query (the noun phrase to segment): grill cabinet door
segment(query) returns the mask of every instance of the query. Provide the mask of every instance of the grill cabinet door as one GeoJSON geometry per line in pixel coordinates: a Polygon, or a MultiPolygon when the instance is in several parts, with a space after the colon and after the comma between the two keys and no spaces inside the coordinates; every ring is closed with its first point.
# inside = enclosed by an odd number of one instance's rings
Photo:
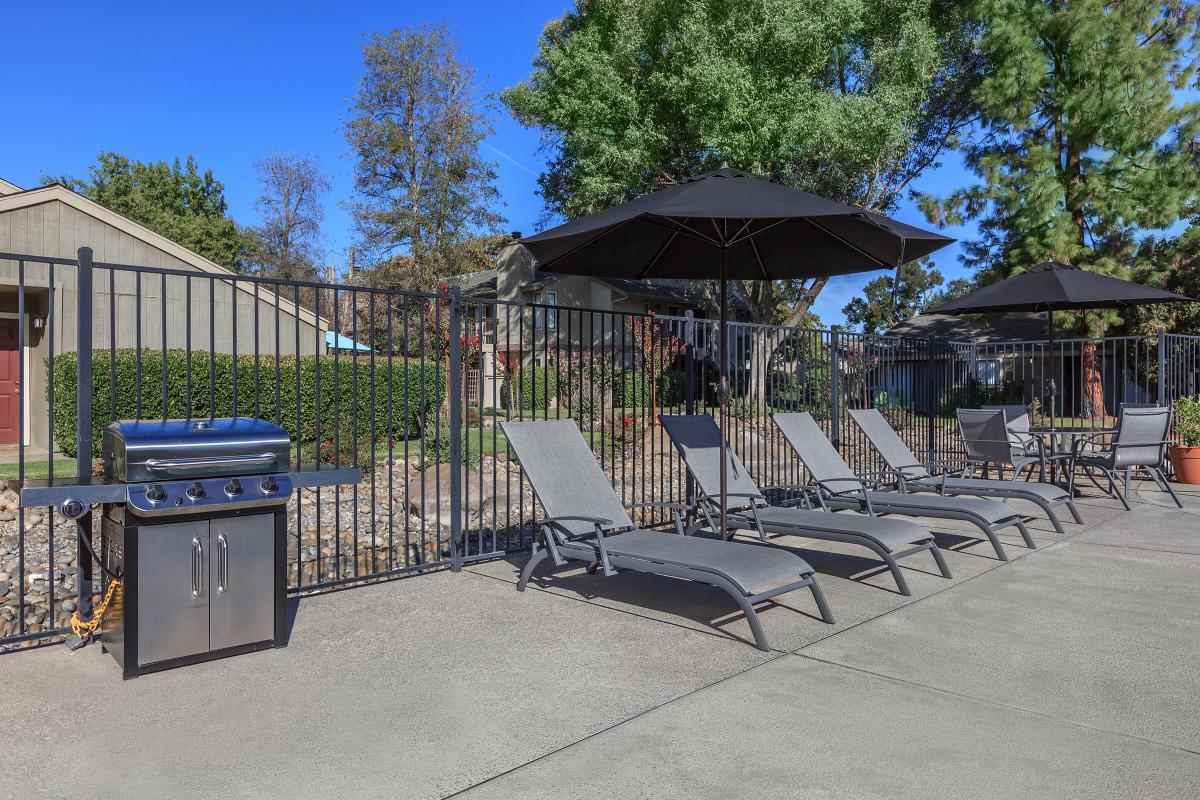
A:
{"type": "Polygon", "coordinates": [[[269,640],[274,638],[274,514],[261,514],[251,516],[216,519],[211,522],[210,585],[211,596],[210,641],[213,650],[269,640]]]}
{"type": "Polygon", "coordinates": [[[145,665],[205,652],[209,649],[209,593],[208,589],[209,523],[204,520],[160,525],[144,526],[139,529],[137,555],[138,581],[137,617],[138,621],[138,664],[145,665]]]}

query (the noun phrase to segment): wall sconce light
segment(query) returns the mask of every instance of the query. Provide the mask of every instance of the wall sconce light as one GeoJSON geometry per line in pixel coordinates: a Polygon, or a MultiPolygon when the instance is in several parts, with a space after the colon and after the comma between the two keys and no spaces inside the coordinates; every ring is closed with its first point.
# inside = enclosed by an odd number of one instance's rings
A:
{"type": "Polygon", "coordinates": [[[46,324],[46,318],[41,316],[36,316],[32,318],[32,327],[36,330],[40,330],[44,328],[46,324]]]}

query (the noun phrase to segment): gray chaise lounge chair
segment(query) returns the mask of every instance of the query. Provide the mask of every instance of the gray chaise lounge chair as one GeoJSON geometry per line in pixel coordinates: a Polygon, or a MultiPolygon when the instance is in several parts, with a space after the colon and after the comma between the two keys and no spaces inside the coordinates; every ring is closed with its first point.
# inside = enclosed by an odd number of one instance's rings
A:
{"type": "Polygon", "coordinates": [[[784,437],[805,464],[819,490],[818,496],[826,507],[838,509],[847,508],[863,511],[869,514],[895,514],[967,521],[975,525],[987,536],[1000,560],[1007,561],[1008,557],[996,533],[998,529],[1016,526],[1030,550],[1036,547],[1018,512],[999,501],[983,499],[924,494],[918,495],[869,488],[868,482],[854,474],[809,414],[803,412],[774,414],[772,418],[784,437]]]}
{"type": "MultiPolygon", "coordinates": [[[[951,579],[951,573],[931,533],[916,523],[907,520],[871,518],[856,514],[836,514],[823,510],[812,510],[805,489],[794,502],[804,502],[805,509],[770,505],[733,450],[729,449],[727,494],[730,499],[727,522],[730,529],[755,531],[761,541],[768,542],[767,532],[854,544],[868,548],[883,560],[893,576],[901,595],[912,595],[897,560],[929,550],[943,576],[951,579]]],[[[719,529],[713,515],[719,516],[720,431],[711,415],[662,416],[660,420],[696,484],[697,496],[688,500],[694,511],[702,516],[712,530],[719,529]]]]}
{"type": "Polygon", "coordinates": [[[521,573],[517,588],[523,591],[537,565],[548,557],[559,567],[570,559],[586,562],[590,572],[601,571],[606,577],[627,570],[698,581],[724,590],[738,603],[749,623],[759,650],[770,649],[753,605],[801,588],[809,588],[824,621],[832,624],[833,617],[811,566],[797,555],[780,549],[683,535],[678,513],[688,507],[670,503],[638,504],[670,508],[675,515],[677,533],[638,530],[612,488],[574,422],[567,419],[529,422],[502,422],[501,427],[548,516],[536,521],[537,531],[532,554],[521,573]]]}
{"type": "Polygon", "coordinates": [[[877,409],[856,409],[848,411],[850,415],[895,476],[898,489],[903,492],[935,492],[940,495],[964,495],[1018,499],[1034,503],[1042,509],[1058,533],[1066,533],[1053,509],[1065,504],[1077,524],[1082,524],[1083,520],[1069,493],[1065,489],[1051,484],[970,478],[949,475],[949,467],[922,464],[888,422],[877,409]],[[931,470],[941,473],[935,476],[931,470]]]}

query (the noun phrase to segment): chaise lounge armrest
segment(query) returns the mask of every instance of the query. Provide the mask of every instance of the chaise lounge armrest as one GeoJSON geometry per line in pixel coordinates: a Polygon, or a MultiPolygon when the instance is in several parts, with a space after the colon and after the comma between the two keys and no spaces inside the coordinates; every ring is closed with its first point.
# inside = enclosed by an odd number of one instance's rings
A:
{"type": "Polygon", "coordinates": [[[680,514],[692,511],[692,506],[686,504],[664,501],[645,501],[640,503],[627,504],[626,508],[631,511],[644,508],[653,508],[666,509],[671,511],[676,533],[683,535],[684,531],[680,514]]]}
{"type": "Polygon", "coordinates": [[[604,540],[603,526],[615,524],[611,519],[579,515],[559,515],[561,516],[542,518],[533,522],[543,533],[548,548],[556,565],[561,566],[565,561],[561,556],[552,537],[544,534],[548,528],[553,529],[565,542],[581,542],[587,540],[592,534],[574,534],[561,525],[562,522],[574,521],[591,523],[594,527],[595,544],[599,553],[599,560],[605,576],[615,575],[616,571],[611,566],[604,540]]]}
{"type": "Polygon", "coordinates": [[[784,484],[761,487],[762,493],[772,492],[789,493],[797,493],[797,496],[778,501],[777,505],[781,507],[792,507],[802,503],[806,509],[813,510],[812,497],[819,494],[819,489],[805,484],[784,484]]]}

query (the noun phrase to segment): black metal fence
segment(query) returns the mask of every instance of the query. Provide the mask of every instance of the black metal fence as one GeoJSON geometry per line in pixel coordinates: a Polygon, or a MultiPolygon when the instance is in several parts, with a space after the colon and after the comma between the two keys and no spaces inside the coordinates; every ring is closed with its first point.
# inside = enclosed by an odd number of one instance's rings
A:
{"type": "MultiPolygon", "coordinates": [[[[243,415],[264,418],[289,429],[294,464],[361,467],[361,483],[298,489],[289,502],[288,589],[304,593],[450,568],[527,548],[538,505],[499,428],[505,419],[573,418],[624,501],[685,500],[689,486],[682,464],[655,420],[660,413],[716,413],[718,338],[713,320],[463,297],[453,288],[431,293],[97,262],[83,249],[75,260],[0,253],[0,269],[10,269],[14,320],[18,402],[5,476],[11,485],[0,502],[0,651],[59,639],[76,609],[86,612],[94,601],[90,561],[72,522],[50,508],[21,507],[14,489],[39,479],[75,482],[96,472],[101,428],[113,420],[243,415]]],[[[1200,390],[1200,337],[1168,336],[1058,342],[1052,363],[1042,342],[978,344],[734,323],[729,338],[732,396],[726,434],[759,483],[772,485],[805,483],[804,468],[769,422],[773,412],[809,411],[857,469],[871,473],[881,466],[847,415],[852,408],[879,408],[917,454],[945,462],[960,457],[954,408],[989,403],[1023,403],[1044,414],[1051,375],[1055,377],[1059,416],[1103,422],[1121,402],[1166,401],[1200,390]]],[[[638,520],[647,526],[667,522],[657,510],[638,520]]],[[[78,532],[90,537],[94,518],[85,516],[78,532]]]]}

